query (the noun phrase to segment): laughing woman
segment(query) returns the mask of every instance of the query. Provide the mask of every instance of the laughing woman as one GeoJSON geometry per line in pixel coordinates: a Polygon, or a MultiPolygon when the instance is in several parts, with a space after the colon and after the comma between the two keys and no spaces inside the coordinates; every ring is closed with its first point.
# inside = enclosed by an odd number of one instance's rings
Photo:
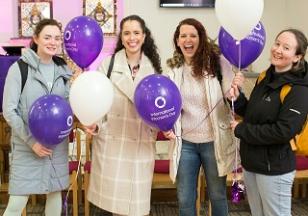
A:
{"type": "Polygon", "coordinates": [[[217,46],[209,42],[204,26],[197,20],[189,18],[180,22],[176,29],[173,39],[175,49],[174,56],[167,61],[168,67],[168,75],[176,84],[180,90],[182,97],[183,105],[180,117],[176,123],[174,131],[165,132],[165,136],[173,141],[170,155],[172,155],[171,166],[171,178],[177,182],[177,192],[179,204],[179,216],[193,216],[197,215],[196,209],[197,187],[197,181],[200,168],[202,166],[205,172],[208,195],[212,206],[212,214],[216,216],[228,216],[228,209],[226,191],[226,175],[231,172],[235,162],[235,146],[231,128],[229,124],[230,116],[230,109],[224,99],[224,94],[230,87],[233,76],[231,66],[220,54],[217,46]]]}

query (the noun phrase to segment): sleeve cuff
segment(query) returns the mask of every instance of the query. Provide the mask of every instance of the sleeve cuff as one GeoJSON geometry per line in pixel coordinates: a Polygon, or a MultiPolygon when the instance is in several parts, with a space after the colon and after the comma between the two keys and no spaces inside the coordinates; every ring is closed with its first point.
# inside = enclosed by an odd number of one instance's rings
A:
{"type": "Polygon", "coordinates": [[[26,143],[32,150],[32,147],[37,141],[32,137],[30,137],[26,142],[26,143]]]}

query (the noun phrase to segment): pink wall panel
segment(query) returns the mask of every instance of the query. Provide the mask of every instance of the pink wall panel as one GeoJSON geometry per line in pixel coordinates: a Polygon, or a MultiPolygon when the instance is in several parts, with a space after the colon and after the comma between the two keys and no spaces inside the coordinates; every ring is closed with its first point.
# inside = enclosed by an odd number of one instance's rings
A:
{"type": "MultiPolygon", "coordinates": [[[[18,44],[27,45],[30,40],[18,39],[18,0],[0,0],[0,44],[9,44],[16,45],[18,44]]],[[[61,22],[65,26],[73,18],[77,16],[83,15],[83,0],[53,0],[53,17],[61,22]]],[[[103,50],[99,56],[93,63],[90,67],[90,69],[95,70],[101,60],[112,53],[114,48],[115,44],[116,37],[104,37],[104,43],[103,50]]],[[[123,17],[123,0],[117,0],[117,22],[119,27],[119,22],[123,17]]],[[[2,53],[2,49],[0,49],[0,54],[2,53]]]]}

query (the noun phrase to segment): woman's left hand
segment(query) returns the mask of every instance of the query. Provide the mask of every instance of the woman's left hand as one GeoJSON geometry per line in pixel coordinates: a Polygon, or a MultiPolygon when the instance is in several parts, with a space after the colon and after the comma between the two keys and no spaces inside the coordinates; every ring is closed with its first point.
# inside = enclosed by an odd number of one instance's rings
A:
{"type": "Polygon", "coordinates": [[[98,131],[98,127],[97,124],[93,124],[89,126],[87,126],[83,125],[83,129],[84,128],[86,133],[88,133],[92,135],[97,135],[98,131]]]}
{"type": "Polygon", "coordinates": [[[176,136],[172,130],[168,130],[170,131],[163,131],[164,136],[169,139],[169,140],[177,138],[176,137],[176,136]]]}
{"type": "Polygon", "coordinates": [[[237,72],[234,77],[232,83],[232,85],[236,85],[237,87],[242,88],[244,84],[245,78],[242,72],[237,72]]]}
{"type": "Polygon", "coordinates": [[[239,122],[235,120],[231,120],[230,124],[233,131],[234,131],[237,126],[239,123],[239,122]]]}

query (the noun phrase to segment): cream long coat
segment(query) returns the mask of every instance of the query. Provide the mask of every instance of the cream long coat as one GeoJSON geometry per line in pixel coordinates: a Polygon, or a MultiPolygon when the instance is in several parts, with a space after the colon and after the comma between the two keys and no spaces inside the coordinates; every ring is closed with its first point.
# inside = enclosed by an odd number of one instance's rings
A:
{"type": "MultiPolygon", "coordinates": [[[[230,89],[232,80],[234,76],[232,70],[231,66],[223,56],[221,56],[221,70],[223,78],[222,85],[222,89],[217,78],[215,77],[209,77],[204,79],[204,81],[208,103],[210,110],[213,110],[210,115],[210,120],[214,130],[214,147],[219,176],[224,176],[231,172],[235,165],[235,158],[236,144],[234,136],[230,126],[231,115],[229,105],[224,103],[223,98],[223,92],[226,93],[228,89],[230,89]]],[[[171,148],[169,148],[170,166],[170,177],[174,182],[176,179],[177,171],[180,158],[182,145],[181,132],[181,115],[175,125],[175,133],[178,138],[175,140],[171,141],[171,148]]],[[[167,74],[175,83],[180,90],[181,87],[183,67],[178,68],[168,68],[167,74]]],[[[239,159],[236,163],[239,164],[239,159]]]]}
{"type": "MultiPolygon", "coordinates": [[[[148,58],[143,54],[140,63],[140,68],[134,81],[133,81],[126,57],[125,51],[121,50],[115,56],[114,66],[111,75],[111,81],[114,87],[114,99],[111,109],[100,126],[99,134],[93,137],[92,156],[92,163],[88,196],[89,201],[101,208],[111,212],[123,215],[138,216],[149,214],[150,208],[150,202],[151,188],[154,166],[155,142],[157,134],[157,130],[152,128],[144,123],[139,117],[135,109],[133,102],[133,97],[135,89],[140,80],[146,76],[154,73],[154,69],[148,58]]],[[[110,58],[107,58],[98,69],[102,72],[106,74],[109,66],[110,58]]]]}

